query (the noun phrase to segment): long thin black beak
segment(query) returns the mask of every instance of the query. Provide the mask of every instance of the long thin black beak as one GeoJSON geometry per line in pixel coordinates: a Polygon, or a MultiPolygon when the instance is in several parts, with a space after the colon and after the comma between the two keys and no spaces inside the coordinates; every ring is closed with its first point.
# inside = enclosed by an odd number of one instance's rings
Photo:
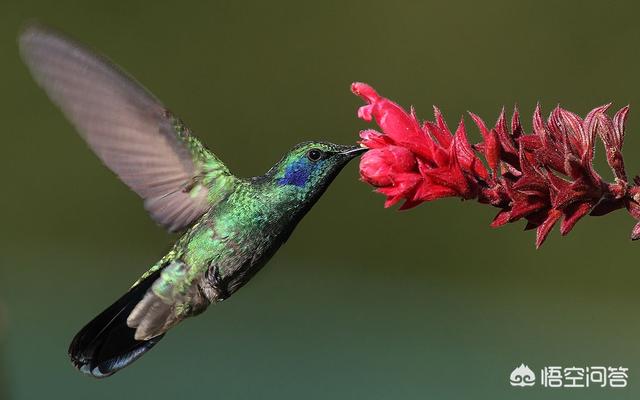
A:
{"type": "Polygon", "coordinates": [[[341,152],[340,154],[349,158],[350,159],[362,154],[368,150],[369,149],[361,146],[351,146],[353,147],[349,147],[341,152]]]}

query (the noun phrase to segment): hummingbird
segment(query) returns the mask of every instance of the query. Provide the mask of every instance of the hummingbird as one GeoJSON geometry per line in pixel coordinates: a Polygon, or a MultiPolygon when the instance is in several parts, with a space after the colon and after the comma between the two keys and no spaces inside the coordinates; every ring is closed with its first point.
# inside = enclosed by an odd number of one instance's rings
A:
{"type": "Polygon", "coordinates": [[[339,145],[322,141],[308,141],[295,145],[263,175],[247,178],[234,176],[222,161],[196,138],[188,127],[137,81],[105,57],[54,29],[35,23],[24,28],[19,37],[20,53],[35,81],[61,110],[102,162],[144,200],[144,206],[154,221],[171,232],[181,232],[181,236],[167,253],[132,285],[128,291],[81,329],[72,340],[68,352],[74,366],[82,372],[97,378],[107,377],[129,365],[155,346],[169,330],[187,318],[202,313],[208,306],[226,300],[248,282],[287,240],[298,223],[314,205],[346,164],[367,150],[361,146],[339,145]]]}

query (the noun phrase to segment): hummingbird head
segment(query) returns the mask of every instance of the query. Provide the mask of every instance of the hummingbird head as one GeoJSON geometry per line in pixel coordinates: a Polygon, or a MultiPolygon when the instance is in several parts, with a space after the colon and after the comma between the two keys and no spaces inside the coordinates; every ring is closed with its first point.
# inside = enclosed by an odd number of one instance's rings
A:
{"type": "Polygon", "coordinates": [[[284,156],[267,174],[273,184],[287,192],[296,199],[302,201],[314,201],[322,194],[337,175],[350,160],[365,152],[368,149],[358,146],[350,146],[318,141],[311,141],[298,144],[291,149],[284,156]]]}

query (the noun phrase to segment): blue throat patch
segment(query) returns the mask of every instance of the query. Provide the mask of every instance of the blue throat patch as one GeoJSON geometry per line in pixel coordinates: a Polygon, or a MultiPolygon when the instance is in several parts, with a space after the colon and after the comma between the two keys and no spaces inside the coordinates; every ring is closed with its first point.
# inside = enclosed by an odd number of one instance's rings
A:
{"type": "Polygon", "coordinates": [[[310,167],[309,163],[305,160],[300,160],[295,162],[294,162],[287,166],[284,176],[277,181],[281,185],[294,185],[300,187],[304,187],[310,175],[310,167]]]}

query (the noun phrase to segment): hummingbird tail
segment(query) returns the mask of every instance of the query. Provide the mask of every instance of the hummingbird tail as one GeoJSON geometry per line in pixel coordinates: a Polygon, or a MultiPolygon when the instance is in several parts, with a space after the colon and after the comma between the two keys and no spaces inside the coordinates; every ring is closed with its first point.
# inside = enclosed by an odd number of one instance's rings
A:
{"type": "Polygon", "coordinates": [[[146,340],[135,340],[134,335],[136,330],[127,326],[127,317],[144,296],[147,291],[160,274],[160,271],[156,271],[132,288],[118,300],[96,317],[77,333],[69,346],[69,355],[74,366],[82,372],[97,378],[107,377],[135,361],[154,346],[164,335],[160,335],[146,340]]]}

